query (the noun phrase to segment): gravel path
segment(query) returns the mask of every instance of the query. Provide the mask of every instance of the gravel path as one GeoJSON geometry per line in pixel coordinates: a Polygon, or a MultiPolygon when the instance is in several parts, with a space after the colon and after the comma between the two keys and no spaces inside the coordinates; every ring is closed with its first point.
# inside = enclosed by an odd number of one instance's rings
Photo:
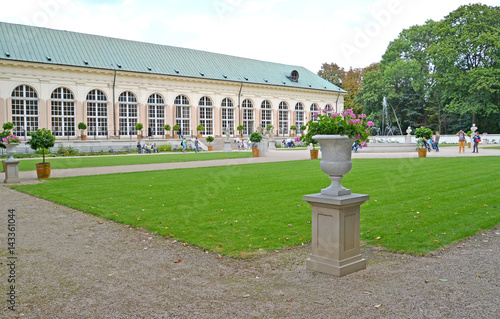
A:
{"type": "Polygon", "coordinates": [[[1,318],[282,318],[286,317],[299,318],[498,318],[500,313],[500,230],[494,229],[427,257],[417,257],[391,253],[371,248],[362,248],[362,254],[368,261],[367,269],[341,278],[313,272],[305,268],[305,260],[310,253],[310,245],[279,252],[271,252],[249,260],[238,260],[227,258],[157,236],[21,193],[2,186],[0,190],[0,268],[1,318]],[[8,209],[15,209],[16,237],[15,312],[7,309],[8,276],[7,237],[8,209]]]}

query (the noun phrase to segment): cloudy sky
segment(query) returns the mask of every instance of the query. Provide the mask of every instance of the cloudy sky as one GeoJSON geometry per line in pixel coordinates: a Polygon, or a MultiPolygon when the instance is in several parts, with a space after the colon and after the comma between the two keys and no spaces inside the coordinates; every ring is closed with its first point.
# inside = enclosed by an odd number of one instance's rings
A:
{"type": "MultiPolygon", "coordinates": [[[[330,0],[113,0],[18,0],[0,2],[0,21],[24,24],[129,39],[195,49],[294,65],[303,66],[314,72],[318,71],[323,63],[336,63],[345,68],[360,68],[379,61],[387,46],[403,29],[416,24],[423,24],[428,19],[439,20],[460,6],[478,1],[464,0],[355,0],[348,1],[330,0]]],[[[495,6],[500,6],[500,0],[484,0],[480,3],[495,6]]]]}

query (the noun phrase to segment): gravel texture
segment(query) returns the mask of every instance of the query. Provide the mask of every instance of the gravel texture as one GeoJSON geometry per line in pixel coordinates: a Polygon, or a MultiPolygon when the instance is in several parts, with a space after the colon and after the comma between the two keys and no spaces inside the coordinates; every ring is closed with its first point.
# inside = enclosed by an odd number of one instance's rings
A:
{"type": "MultiPolygon", "coordinates": [[[[15,191],[5,186],[0,186],[0,318],[288,318],[500,318],[500,230],[496,228],[482,233],[459,244],[425,257],[418,257],[391,253],[375,248],[362,248],[362,255],[368,261],[367,269],[340,278],[311,271],[305,268],[305,261],[311,251],[311,244],[282,251],[265,253],[252,259],[240,260],[217,256],[213,253],[154,235],[139,229],[135,229],[15,191]],[[9,311],[7,302],[9,266],[7,237],[8,209],[15,209],[16,262],[15,279],[16,311],[9,311]]],[[[85,171],[61,170],[60,175],[79,175],[85,171]]],[[[39,182],[23,175],[23,183],[39,182]]]]}
{"type": "Polygon", "coordinates": [[[310,271],[305,268],[305,261],[310,251],[310,245],[277,252],[271,252],[249,260],[236,260],[205,252],[201,249],[176,242],[37,198],[1,186],[0,197],[2,212],[0,220],[1,248],[1,318],[202,318],[491,318],[498,318],[500,301],[500,230],[493,229],[428,257],[418,257],[391,253],[371,248],[362,248],[362,254],[368,261],[368,269],[339,278],[310,271]],[[8,269],[6,234],[8,209],[15,209],[16,237],[16,312],[8,310],[6,305],[8,269]]]}

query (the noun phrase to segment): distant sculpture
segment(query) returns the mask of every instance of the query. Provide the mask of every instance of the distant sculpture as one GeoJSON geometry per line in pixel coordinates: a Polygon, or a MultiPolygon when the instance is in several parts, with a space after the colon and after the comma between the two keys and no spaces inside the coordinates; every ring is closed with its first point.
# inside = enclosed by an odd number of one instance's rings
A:
{"type": "Polygon", "coordinates": [[[478,129],[475,125],[474,123],[471,128],[472,134],[472,135],[475,134],[475,133],[477,130],[478,129]]]}
{"type": "Polygon", "coordinates": [[[259,125],[256,130],[258,132],[262,134],[263,134],[264,130],[262,126],[260,125],[259,125]]]}
{"type": "Polygon", "coordinates": [[[410,125],[409,127],[408,125],[408,129],[406,131],[408,135],[411,135],[412,130],[410,125]]]}

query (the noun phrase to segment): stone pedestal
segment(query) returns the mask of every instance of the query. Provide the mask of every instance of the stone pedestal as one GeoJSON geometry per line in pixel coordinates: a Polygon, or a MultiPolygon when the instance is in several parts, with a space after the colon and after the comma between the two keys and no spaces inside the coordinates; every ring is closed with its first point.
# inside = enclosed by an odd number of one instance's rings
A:
{"type": "Polygon", "coordinates": [[[407,135],[405,141],[405,143],[411,143],[411,135],[407,135]]]}
{"type": "Polygon", "coordinates": [[[312,205],[312,253],[306,261],[306,268],[312,270],[336,276],[343,276],[366,268],[366,260],[361,257],[360,250],[360,205],[369,199],[369,195],[357,194],[353,194],[341,196],[328,196],[320,194],[303,195],[303,199],[312,205]]]}
{"type": "Polygon", "coordinates": [[[18,167],[20,160],[18,160],[12,159],[14,160],[9,160],[3,161],[5,165],[5,176],[4,183],[11,184],[16,183],[20,183],[19,173],[19,169],[18,167]]]}
{"type": "Polygon", "coordinates": [[[276,150],[275,144],[275,140],[271,138],[270,140],[269,138],[269,150],[276,150]]]}
{"type": "Polygon", "coordinates": [[[231,146],[232,142],[230,140],[226,140],[225,139],[224,144],[223,152],[232,152],[232,148],[231,146]]]}
{"type": "Polygon", "coordinates": [[[268,147],[268,140],[267,138],[263,138],[261,142],[258,143],[258,147],[260,152],[260,157],[263,157],[267,155],[268,147]]]}

